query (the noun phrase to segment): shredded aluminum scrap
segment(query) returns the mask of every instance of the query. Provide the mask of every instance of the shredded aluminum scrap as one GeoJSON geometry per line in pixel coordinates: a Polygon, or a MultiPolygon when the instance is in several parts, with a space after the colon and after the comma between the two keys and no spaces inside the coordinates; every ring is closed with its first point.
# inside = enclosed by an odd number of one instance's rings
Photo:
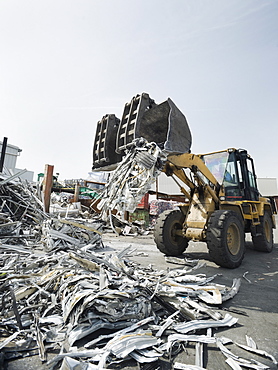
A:
{"type": "Polygon", "coordinates": [[[16,243],[21,239],[27,242],[32,241],[37,239],[40,229],[40,224],[50,216],[43,211],[43,204],[31,185],[27,182],[13,180],[9,180],[9,177],[0,174],[0,240],[6,240],[8,237],[13,244],[14,239],[16,243]]]}
{"type": "MultiPolygon", "coordinates": [[[[1,255],[0,297],[3,303],[1,313],[0,330],[1,338],[0,347],[6,360],[37,354],[43,363],[47,361],[50,369],[71,369],[79,365],[91,369],[100,369],[117,362],[132,359],[141,364],[152,362],[157,364],[164,357],[172,353],[178,342],[183,344],[184,349],[188,343],[210,343],[218,347],[227,357],[226,340],[213,336],[202,335],[202,329],[219,327],[226,328],[236,325],[237,320],[228,314],[224,317],[216,304],[208,306],[200,299],[201,291],[215,286],[223,298],[229,288],[211,283],[216,276],[207,278],[203,275],[191,274],[198,267],[167,272],[142,267],[127,259],[130,247],[120,252],[107,253],[80,249],[73,244],[69,249],[55,249],[50,252],[37,252],[33,249],[27,254],[5,249],[1,255]],[[187,290],[190,282],[190,290],[195,292],[191,298],[184,298],[184,291],[179,288],[183,283],[187,290]],[[164,293],[175,281],[179,289],[168,295],[164,293]],[[48,356],[56,350],[60,353],[48,361],[48,356]],[[99,334],[103,328],[108,334],[99,334]]],[[[255,350],[257,354],[268,355],[263,351],[255,350]]],[[[190,368],[176,364],[175,368],[190,368]]],[[[227,362],[235,361],[228,358],[227,362]]]]}
{"type": "Polygon", "coordinates": [[[106,221],[108,213],[114,210],[118,210],[121,216],[126,211],[133,212],[138,204],[161,172],[163,165],[166,160],[166,156],[155,142],[148,143],[144,138],[140,138],[134,140],[126,155],[115,170],[111,174],[109,181],[105,187],[100,201],[98,207],[102,212],[102,216],[106,221]]]}
{"type": "Polygon", "coordinates": [[[139,364],[153,364],[153,369],[161,369],[163,361],[178,369],[203,369],[202,346],[209,343],[219,349],[227,359],[227,364],[236,370],[243,366],[255,369],[268,369],[266,365],[247,359],[237,357],[225,345],[231,343],[243,349],[272,360],[277,365],[276,359],[265,351],[258,348],[249,336],[246,345],[235,343],[226,338],[217,336],[211,331],[221,327],[222,331],[237,324],[237,319],[228,314],[224,316],[218,306],[238,293],[241,279],[234,279],[230,288],[213,282],[217,275],[208,277],[194,272],[203,265],[197,261],[188,266],[167,271],[158,271],[151,267],[144,268],[128,259],[131,247],[115,252],[96,250],[101,243],[101,224],[87,219],[54,217],[43,212],[42,205],[32,189],[20,183],[5,181],[0,185],[2,208],[1,218],[2,232],[0,247],[0,298],[2,303],[0,317],[0,367],[9,360],[36,355],[51,369],[101,369],[126,360],[135,361],[139,364]],[[196,365],[171,363],[172,356],[187,347],[188,343],[195,344],[197,361],[196,365]],[[10,228],[7,223],[17,223],[10,228]],[[202,332],[207,329],[207,336],[202,332]]]}
{"type": "MultiPolygon", "coordinates": [[[[82,247],[90,247],[102,246],[101,236],[102,232],[103,224],[84,213],[85,217],[80,211],[74,213],[74,218],[70,216],[63,218],[56,214],[49,214],[45,212],[39,189],[35,188],[31,183],[10,177],[0,173],[0,243],[8,249],[12,247],[14,251],[24,251],[24,247],[40,247],[47,251],[69,248],[72,245],[82,247]]],[[[65,215],[70,213],[68,207],[64,207],[65,215]]],[[[31,253],[27,249],[26,254],[31,253]]]]}

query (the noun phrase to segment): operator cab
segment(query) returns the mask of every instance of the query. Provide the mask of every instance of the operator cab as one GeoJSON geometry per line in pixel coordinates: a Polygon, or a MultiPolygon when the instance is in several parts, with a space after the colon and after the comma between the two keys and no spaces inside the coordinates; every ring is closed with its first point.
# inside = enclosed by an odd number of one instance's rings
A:
{"type": "Polygon", "coordinates": [[[227,150],[209,154],[201,156],[206,166],[214,176],[219,184],[224,187],[225,199],[227,201],[239,201],[246,200],[259,201],[259,192],[257,186],[253,160],[244,149],[236,149],[232,148],[227,150]]]}

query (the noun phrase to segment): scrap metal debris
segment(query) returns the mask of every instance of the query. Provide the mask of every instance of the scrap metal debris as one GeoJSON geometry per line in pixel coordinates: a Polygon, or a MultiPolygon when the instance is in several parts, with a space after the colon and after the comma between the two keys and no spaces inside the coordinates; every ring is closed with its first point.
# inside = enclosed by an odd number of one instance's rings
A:
{"type": "Polygon", "coordinates": [[[126,155],[111,175],[108,182],[103,191],[101,200],[98,205],[98,207],[102,212],[102,216],[105,220],[110,211],[117,210],[122,216],[125,211],[133,212],[140,201],[150,188],[152,184],[161,172],[161,171],[166,160],[166,156],[162,151],[157,144],[153,142],[149,143],[143,138],[133,139],[132,145],[129,148],[126,155]]]}
{"type": "Polygon", "coordinates": [[[94,249],[98,243],[102,247],[101,237],[103,224],[95,219],[90,218],[84,213],[84,218],[80,209],[76,208],[74,213],[70,212],[69,205],[63,207],[64,211],[64,219],[60,214],[55,212],[51,214],[45,212],[43,203],[41,197],[40,190],[35,188],[31,183],[17,179],[12,176],[1,174],[0,179],[0,240],[2,245],[12,245],[16,249],[25,246],[32,247],[42,247],[46,250],[59,249],[67,248],[73,244],[82,247],[91,243],[94,249]]]}
{"type": "Polygon", "coordinates": [[[0,298],[2,303],[0,317],[0,348],[3,362],[23,357],[38,355],[42,363],[46,363],[50,369],[72,369],[76,368],[101,369],[130,359],[141,365],[152,364],[154,369],[159,369],[162,363],[167,363],[168,368],[185,369],[203,369],[203,345],[209,344],[220,350],[227,359],[227,364],[235,369],[244,366],[256,369],[267,369],[268,367],[252,360],[239,358],[225,346],[229,343],[270,359],[277,365],[275,358],[266,352],[258,349],[249,337],[246,345],[235,343],[222,336],[222,331],[237,325],[238,319],[229,314],[223,315],[221,304],[235,295],[240,287],[240,279],[234,279],[230,288],[213,282],[217,275],[211,276],[195,273],[203,264],[196,262],[171,270],[159,271],[151,266],[143,267],[128,258],[131,246],[119,252],[100,250],[102,229],[100,222],[81,217],[69,218],[44,213],[42,204],[31,186],[18,182],[8,181],[0,184],[1,208],[0,276],[0,298]],[[173,362],[174,355],[187,348],[192,343],[196,346],[196,365],[173,362]],[[221,335],[216,332],[221,328],[221,335]]]}
{"type": "MultiPolygon", "coordinates": [[[[29,355],[38,354],[42,362],[47,360],[48,353],[53,353],[58,349],[57,356],[48,361],[49,368],[66,369],[79,363],[87,364],[88,368],[102,368],[119,361],[124,361],[131,358],[139,363],[157,362],[159,357],[171,353],[179,341],[186,347],[187,343],[211,343],[216,345],[222,350],[223,342],[218,342],[218,337],[203,335],[201,331],[207,328],[230,327],[237,324],[237,319],[228,314],[223,316],[217,305],[208,307],[199,299],[199,295],[184,299],[180,289],[172,292],[170,298],[165,299],[165,288],[175,280],[174,274],[141,267],[124,257],[125,253],[102,253],[90,250],[85,252],[73,246],[70,252],[59,249],[51,253],[45,252],[39,255],[31,253],[27,259],[25,254],[18,253],[18,264],[12,269],[6,271],[3,263],[0,286],[2,305],[0,329],[3,340],[1,346],[6,360],[29,355]],[[110,334],[100,334],[102,329],[106,329],[110,334]],[[176,302],[179,302],[179,310],[176,310],[176,302]],[[105,276],[106,284],[101,282],[105,276]],[[15,301],[10,291],[14,292],[15,301]],[[208,311],[214,311],[214,316],[208,311]]],[[[183,271],[184,278],[188,274],[192,291],[206,290],[208,282],[212,286],[211,279],[196,275],[195,283],[190,273],[192,269],[183,271]]],[[[14,258],[14,252],[8,253],[6,249],[1,257],[1,262],[14,258]]],[[[225,292],[223,285],[219,293],[225,292]]]]}

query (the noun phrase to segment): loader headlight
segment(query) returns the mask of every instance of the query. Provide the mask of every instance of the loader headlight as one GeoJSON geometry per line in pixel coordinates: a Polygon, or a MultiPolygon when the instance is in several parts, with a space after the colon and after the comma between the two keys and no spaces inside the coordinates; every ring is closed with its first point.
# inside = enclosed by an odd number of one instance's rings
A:
{"type": "Polygon", "coordinates": [[[220,201],[225,201],[225,196],[220,196],[219,200],[220,198],[220,201]]]}

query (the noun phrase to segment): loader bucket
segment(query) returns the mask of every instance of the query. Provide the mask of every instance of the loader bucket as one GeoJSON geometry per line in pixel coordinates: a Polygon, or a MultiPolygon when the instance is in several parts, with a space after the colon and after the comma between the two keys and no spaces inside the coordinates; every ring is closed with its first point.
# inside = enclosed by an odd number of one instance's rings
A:
{"type": "Polygon", "coordinates": [[[114,170],[122,158],[121,154],[116,153],[116,141],[117,133],[120,121],[114,114],[106,114],[97,124],[95,139],[93,149],[93,165],[92,169],[95,170],[99,169],[104,170],[114,170]]]}
{"type": "Polygon", "coordinates": [[[131,145],[132,140],[143,136],[148,142],[154,142],[167,152],[167,154],[179,154],[189,152],[191,145],[191,133],[185,117],[181,111],[176,106],[170,98],[158,105],[151,99],[148,94],[144,93],[133,98],[130,103],[126,103],[121,121],[118,129],[116,151],[120,153],[131,145]]]}
{"type": "Polygon", "coordinates": [[[178,154],[185,153],[190,151],[192,139],[191,138],[191,133],[185,117],[182,113],[169,97],[166,101],[146,111],[143,116],[141,122],[138,122],[136,130],[136,137],[143,137],[149,141],[154,141],[163,149],[169,154],[178,154]]]}
{"type": "Polygon", "coordinates": [[[93,147],[93,170],[114,170],[121,161],[126,149],[133,145],[133,140],[142,137],[150,142],[154,142],[168,154],[182,154],[190,151],[191,143],[191,133],[185,117],[181,111],[176,106],[170,98],[160,104],[156,104],[154,100],[146,93],[133,97],[130,103],[126,102],[121,121],[113,114],[105,115],[97,124],[94,146],[93,147]]]}
{"type": "Polygon", "coordinates": [[[134,139],[140,137],[138,134],[137,129],[140,124],[143,114],[155,104],[153,100],[149,96],[148,94],[144,93],[133,97],[130,103],[126,103],[124,109],[121,121],[119,127],[117,137],[116,152],[120,153],[129,147],[134,139]]]}

